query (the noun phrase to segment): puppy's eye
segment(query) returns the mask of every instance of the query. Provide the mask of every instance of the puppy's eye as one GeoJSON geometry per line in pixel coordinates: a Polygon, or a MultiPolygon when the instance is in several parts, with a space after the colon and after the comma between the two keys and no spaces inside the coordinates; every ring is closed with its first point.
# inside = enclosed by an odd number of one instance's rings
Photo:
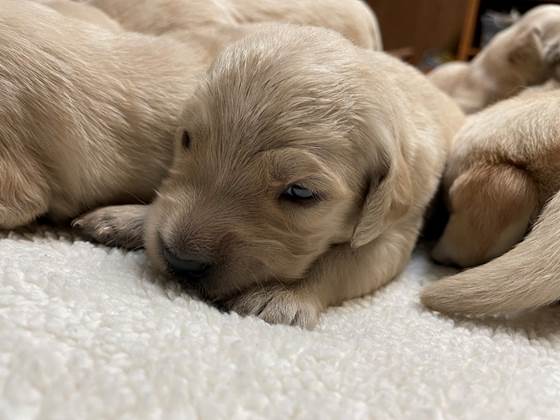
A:
{"type": "Polygon", "coordinates": [[[181,140],[183,148],[188,149],[190,148],[191,142],[190,136],[188,132],[189,131],[183,130],[181,140]]]}
{"type": "Polygon", "coordinates": [[[300,202],[313,200],[317,198],[316,194],[311,190],[307,188],[297,184],[292,184],[285,189],[280,197],[292,201],[300,201],[300,202]]]}

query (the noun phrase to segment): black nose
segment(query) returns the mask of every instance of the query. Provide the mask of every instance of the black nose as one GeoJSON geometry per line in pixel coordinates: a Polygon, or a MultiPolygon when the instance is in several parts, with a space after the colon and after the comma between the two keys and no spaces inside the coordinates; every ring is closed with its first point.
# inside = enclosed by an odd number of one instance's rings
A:
{"type": "Polygon", "coordinates": [[[204,261],[197,258],[186,256],[179,257],[168,248],[166,246],[162,246],[162,252],[163,256],[166,261],[170,271],[175,275],[190,281],[199,280],[207,276],[211,265],[208,261],[204,261]]]}

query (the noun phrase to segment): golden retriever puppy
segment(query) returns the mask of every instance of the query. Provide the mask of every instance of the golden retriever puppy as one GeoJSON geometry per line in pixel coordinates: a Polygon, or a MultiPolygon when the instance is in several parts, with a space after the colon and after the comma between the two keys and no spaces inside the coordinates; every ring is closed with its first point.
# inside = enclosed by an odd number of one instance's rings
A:
{"type": "Polygon", "coordinates": [[[462,109],[467,113],[474,113],[493,103],[515,95],[528,86],[542,83],[556,74],[560,56],[560,5],[543,5],[530,10],[515,24],[496,35],[488,45],[468,64],[458,63],[447,63],[433,70],[428,76],[435,84],[455,99],[462,109]]]}
{"type": "Polygon", "coordinates": [[[95,210],[75,222],[82,230],[101,242],[129,247],[145,245],[153,266],[178,278],[187,287],[209,300],[244,315],[256,315],[269,322],[312,327],[325,308],[376,290],[399,274],[410,258],[427,207],[436,190],[453,134],[463,122],[463,114],[453,102],[413,68],[384,54],[358,48],[334,32],[323,29],[285,25],[247,37],[225,49],[212,65],[205,79],[185,105],[169,175],[158,189],[157,198],[150,206],[114,206],[95,210]]]}
{"type": "Polygon", "coordinates": [[[108,31],[67,18],[46,6],[30,1],[0,0],[0,171],[2,178],[0,185],[0,228],[8,229],[28,223],[40,215],[47,214],[58,221],[68,219],[97,206],[120,202],[150,201],[168,168],[174,146],[174,134],[184,102],[193,92],[199,75],[205,71],[212,60],[198,44],[190,44],[138,34],[108,31]]]}
{"type": "Polygon", "coordinates": [[[34,0],[38,2],[45,4],[51,8],[68,17],[74,18],[100,26],[108,30],[114,31],[118,31],[122,30],[118,22],[115,21],[99,9],[89,5],[69,0],[34,0]]]}
{"type": "Polygon", "coordinates": [[[117,20],[127,30],[159,35],[164,33],[220,26],[234,26],[240,24],[246,24],[268,22],[280,22],[325,27],[339,32],[359,46],[370,49],[381,50],[383,46],[376,16],[362,0],[353,0],[275,0],[91,0],[89,4],[96,6],[117,20]]]}
{"type": "Polygon", "coordinates": [[[557,191],[545,206],[535,225],[525,239],[510,251],[484,265],[470,269],[460,274],[446,278],[425,288],[422,295],[422,302],[430,308],[443,312],[482,316],[508,315],[539,308],[560,300],[560,261],[557,256],[560,245],[560,192],[557,191]]]}
{"type": "Polygon", "coordinates": [[[445,279],[430,286],[423,291],[422,300],[427,306],[441,311],[474,314],[496,314],[531,308],[546,304],[559,297],[559,282],[551,280],[556,273],[549,264],[556,264],[554,255],[559,248],[553,245],[557,233],[558,197],[553,200],[528,238],[510,252],[512,247],[522,239],[541,213],[544,206],[560,189],[560,126],[557,122],[560,118],[560,90],[528,93],[500,103],[472,117],[459,133],[449,158],[444,180],[451,215],[443,235],[433,253],[435,259],[444,263],[452,263],[465,267],[484,263],[505,253],[501,257],[482,266],[445,279]]]}

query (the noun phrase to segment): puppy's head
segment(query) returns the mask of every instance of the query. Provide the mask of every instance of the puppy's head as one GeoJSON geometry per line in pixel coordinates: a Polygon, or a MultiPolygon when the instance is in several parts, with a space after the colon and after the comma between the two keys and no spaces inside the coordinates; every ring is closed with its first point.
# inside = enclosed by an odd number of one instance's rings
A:
{"type": "Polygon", "coordinates": [[[521,81],[527,85],[542,83],[551,75],[548,67],[545,62],[542,40],[542,31],[536,26],[529,26],[529,27],[517,33],[506,50],[507,63],[505,68],[519,75],[521,81]]]}
{"type": "Polygon", "coordinates": [[[537,197],[535,189],[530,179],[522,170],[505,164],[491,165],[480,164],[465,171],[449,183],[446,179],[448,194],[447,198],[450,218],[442,236],[432,253],[433,258],[440,263],[468,267],[482,264],[506,252],[524,237],[537,204],[537,197]]]}
{"type": "Polygon", "coordinates": [[[360,73],[357,50],[337,35],[326,30],[283,27],[244,40],[228,48],[219,56],[195,94],[188,102],[177,134],[175,155],[169,176],[162,185],[146,225],[146,249],[157,267],[173,274],[211,299],[219,299],[251,286],[271,281],[292,282],[302,278],[316,260],[333,245],[352,242],[354,246],[364,245],[381,232],[389,211],[395,210],[393,188],[402,164],[389,142],[380,138],[388,133],[374,133],[367,87],[360,73]]]}

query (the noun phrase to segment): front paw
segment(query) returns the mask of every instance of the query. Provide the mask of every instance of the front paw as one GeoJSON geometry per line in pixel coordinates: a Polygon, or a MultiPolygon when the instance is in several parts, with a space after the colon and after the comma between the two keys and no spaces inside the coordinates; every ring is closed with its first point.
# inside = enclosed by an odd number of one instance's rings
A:
{"type": "Polygon", "coordinates": [[[109,206],[92,211],[75,219],[72,223],[72,227],[78,230],[87,237],[99,243],[109,246],[113,246],[131,249],[141,248],[143,245],[143,221],[144,219],[143,206],[109,206]]]}
{"type": "Polygon", "coordinates": [[[228,300],[224,305],[227,309],[234,311],[243,316],[256,316],[271,324],[283,324],[302,327],[300,328],[311,329],[317,324],[321,308],[318,299],[309,294],[293,288],[289,286],[275,286],[264,286],[248,291],[228,300]]]}

